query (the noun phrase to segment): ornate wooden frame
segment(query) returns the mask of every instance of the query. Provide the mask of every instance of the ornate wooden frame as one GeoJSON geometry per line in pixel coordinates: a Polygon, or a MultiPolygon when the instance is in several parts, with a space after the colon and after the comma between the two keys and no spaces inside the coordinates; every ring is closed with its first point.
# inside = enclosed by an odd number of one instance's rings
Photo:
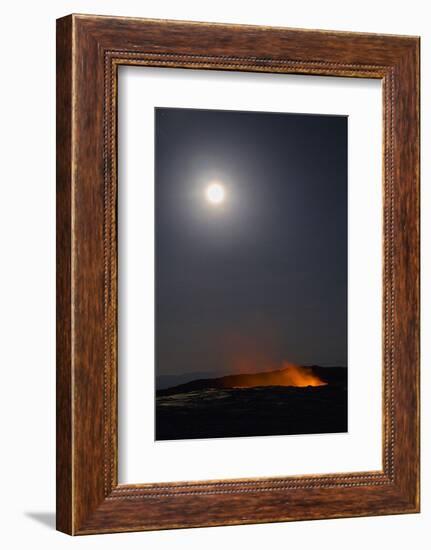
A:
{"type": "Polygon", "coordinates": [[[72,15],[57,20],[57,529],[70,534],[79,534],[250,523],[419,512],[419,38],[413,37],[108,17],[72,15]],[[130,485],[117,484],[117,359],[116,146],[116,109],[117,67],[123,64],[153,66],[377,78],[383,81],[384,166],[383,365],[383,471],[289,477],[130,485]]]}

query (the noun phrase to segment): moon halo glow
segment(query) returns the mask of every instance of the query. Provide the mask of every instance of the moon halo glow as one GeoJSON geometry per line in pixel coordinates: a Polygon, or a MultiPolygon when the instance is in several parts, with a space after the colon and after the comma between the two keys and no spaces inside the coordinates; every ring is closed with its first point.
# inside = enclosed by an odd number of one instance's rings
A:
{"type": "Polygon", "coordinates": [[[225,198],[225,191],[224,186],[219,183],[215,182],[210,184],[206,187],[205,194],[207,201],[212,205],[219,205],[224,202],[225,198]]]}

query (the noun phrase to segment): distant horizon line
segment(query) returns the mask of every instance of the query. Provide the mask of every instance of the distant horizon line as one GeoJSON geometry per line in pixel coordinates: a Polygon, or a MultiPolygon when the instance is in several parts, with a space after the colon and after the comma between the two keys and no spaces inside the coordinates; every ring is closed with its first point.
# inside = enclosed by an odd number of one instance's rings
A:
{"type": "MultiPolygon", "coordinates": [[[[295,366],[306,368],[318,367],[323,368],[348,368],[348,365],[332,364],[321,364],[316,363],[312,364],[295,364],[295,366]]],[[[232,371],[227,371],[224,373],[215,374],[215,377],[220,377],[233,374],[256,374],[264,372],[273,372],[287,368],[288,367],[282,367],[278,368],[265,370],[241,372],[236,373],[232,373],[232,371]]],[[[182,373],[170,373],[156,374],[156,377],[165,376],[183,376],[195,374],[201,375],[205,374],[212,374],[213,371],[208,371],[208,373],[204,371],[189,371],[182,373]]]]}

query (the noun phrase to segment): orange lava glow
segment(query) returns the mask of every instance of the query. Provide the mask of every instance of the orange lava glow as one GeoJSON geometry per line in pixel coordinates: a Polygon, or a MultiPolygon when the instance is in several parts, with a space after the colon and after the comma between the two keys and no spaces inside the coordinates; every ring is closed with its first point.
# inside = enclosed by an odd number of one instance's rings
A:
{"type": "Polygon", "coordinates": [[[311,387],[325,386],[327,383],[321,380],[318,376],[314,374],[312,368],[295,365],[284,361],[282,369],[268,372],[262,372],[255,374],[245,374],[238,376],[227,377],[232,384],[232,386],[239,387],[272,386],[311,387]]]}

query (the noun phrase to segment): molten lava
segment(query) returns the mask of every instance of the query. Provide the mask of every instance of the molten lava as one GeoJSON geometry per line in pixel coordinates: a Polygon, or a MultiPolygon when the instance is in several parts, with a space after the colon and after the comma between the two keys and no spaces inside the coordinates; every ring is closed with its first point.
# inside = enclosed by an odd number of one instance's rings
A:
{"type": "Polygon", "coordinates": [[[235,375],[226,377],[226,386],[243,388],[247,387],[268,386],[314,387],[327,385],[327,383],[321,380],[313,371],[312,367],[304,367],[288,363],[283,363],[283,368],[279,370],[267,372],[262,372],[254,374],[249,374],[235,375]]]}

